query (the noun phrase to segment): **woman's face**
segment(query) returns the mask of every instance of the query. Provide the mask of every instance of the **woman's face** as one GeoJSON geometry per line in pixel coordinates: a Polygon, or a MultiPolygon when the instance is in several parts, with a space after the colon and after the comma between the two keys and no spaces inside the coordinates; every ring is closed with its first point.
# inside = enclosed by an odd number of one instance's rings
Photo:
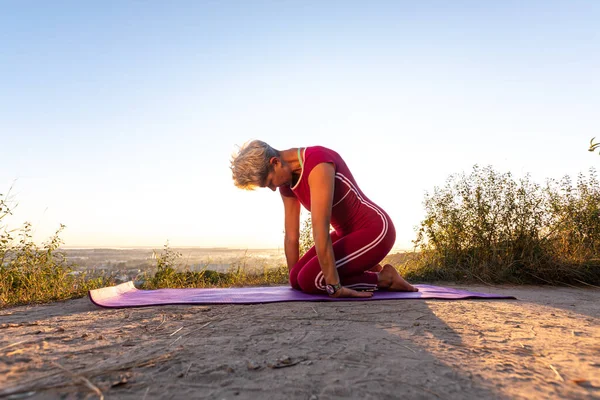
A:
{"type": "Polygon", "coordinates": [[[259,186],[266,187],[274,191],[279,187],[290,183],[292,179],[292,175],[290,169],[283,164],[280,159],[274,157],[271,161],[272,169],[267,176],[264,182],[259,186]]]}

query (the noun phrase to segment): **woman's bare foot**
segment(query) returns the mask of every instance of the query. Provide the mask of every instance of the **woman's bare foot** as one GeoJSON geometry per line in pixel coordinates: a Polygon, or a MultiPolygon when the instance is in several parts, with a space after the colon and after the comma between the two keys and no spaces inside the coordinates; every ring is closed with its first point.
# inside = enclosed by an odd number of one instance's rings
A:
{"type": "Polygon", "coordinates": [[[368,270],[368,271],[373,272],[381,272],[383,268],[381,265],[382,264],[378,264],[376,265],[368,270]]]}
{"type": "Polygon", "coordinates": [[[413,286],[403,279],[396,269],[390,264],[387,264],[382,267],[381,273],[380,271],[378,275],[379,277],[378,287],[382,289],[393,291],[398,291],[415,292],[419,290],[413,286]]]}

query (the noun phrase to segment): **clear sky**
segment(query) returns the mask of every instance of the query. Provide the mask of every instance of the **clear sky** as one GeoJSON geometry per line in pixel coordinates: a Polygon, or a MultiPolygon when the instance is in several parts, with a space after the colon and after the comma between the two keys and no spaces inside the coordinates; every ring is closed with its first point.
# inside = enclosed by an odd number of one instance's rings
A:
{"type": "Polygon", "coordinates": [[[7,1],[0,3],[0,194],[10,189],[18,206],[13,217],[5,221],[14,229],[26,220],[32,222],[37,240],[43,241],[63,222],[67,227],[62,237],[66,246],[95,247],[161,246],[168,240],[172,246],[276,248],[283,242],[283,208],[279,195],[265,188],[249,193],[233,187],[229,166],[230,154],[248,139],[261,139],[280,149],[314,145],[330,146],[342,154],[364,192],[391,215],[397,230],[396,248],[409,248],[423,214],[424,193],[444,184],[450,174],[471,171],[473,164],[491,165],[500,172],[511,172],[518,177],[528,172],[536,182],[580,173],[600,164],[600,156],[586,151],[592,136],[600,137],[600,1],[224,1],[56,1],[7,1]]]}

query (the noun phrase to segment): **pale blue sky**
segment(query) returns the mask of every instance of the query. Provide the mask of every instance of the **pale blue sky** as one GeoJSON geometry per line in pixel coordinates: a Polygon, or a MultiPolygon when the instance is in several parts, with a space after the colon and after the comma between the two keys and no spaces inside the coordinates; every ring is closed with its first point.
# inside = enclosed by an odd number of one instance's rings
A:
{"type": "Polygon", "coordinates": [[[397,228],[397,248],[410,248],[415,226],[422,220],[424,193],[442,185],[450,174],[470,171],[474,164],[487,165],[521,176],[529,172],[536,181],[576,174],[600,164],[600,156],[585,151],[592,136],[600,136],[600,1],[360,1],[102,1],[4,1],[0,5],[0,193],[5,193],[14,181],[13,194],[19,205],[9,223],[12,228],[31,220],[38,240],[43,240],[62,223],[68,226],[63,236],[66,246],[160,246],[169,240],[172,246],[277,247],[282,244],[283,210],[278,194],[265,190],[245,193],[232,185],[228,160],[236,145],[257,137],[278,148],[314,145],[331,146],[344,156],[365,194],[389,212],[397,228]]]}

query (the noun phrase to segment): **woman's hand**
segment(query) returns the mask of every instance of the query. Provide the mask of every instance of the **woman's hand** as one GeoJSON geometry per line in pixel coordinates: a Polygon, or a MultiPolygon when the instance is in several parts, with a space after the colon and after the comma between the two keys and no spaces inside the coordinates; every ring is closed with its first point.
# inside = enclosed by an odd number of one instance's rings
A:
{"type": "Polygon", "coordinates": [[[373,296],[373,292],[360,291],[357,291],[343,286],[334,294],[330,296],[335,298],[346,297],[355,297],[366,298],[371,297],[373,296]]]}

